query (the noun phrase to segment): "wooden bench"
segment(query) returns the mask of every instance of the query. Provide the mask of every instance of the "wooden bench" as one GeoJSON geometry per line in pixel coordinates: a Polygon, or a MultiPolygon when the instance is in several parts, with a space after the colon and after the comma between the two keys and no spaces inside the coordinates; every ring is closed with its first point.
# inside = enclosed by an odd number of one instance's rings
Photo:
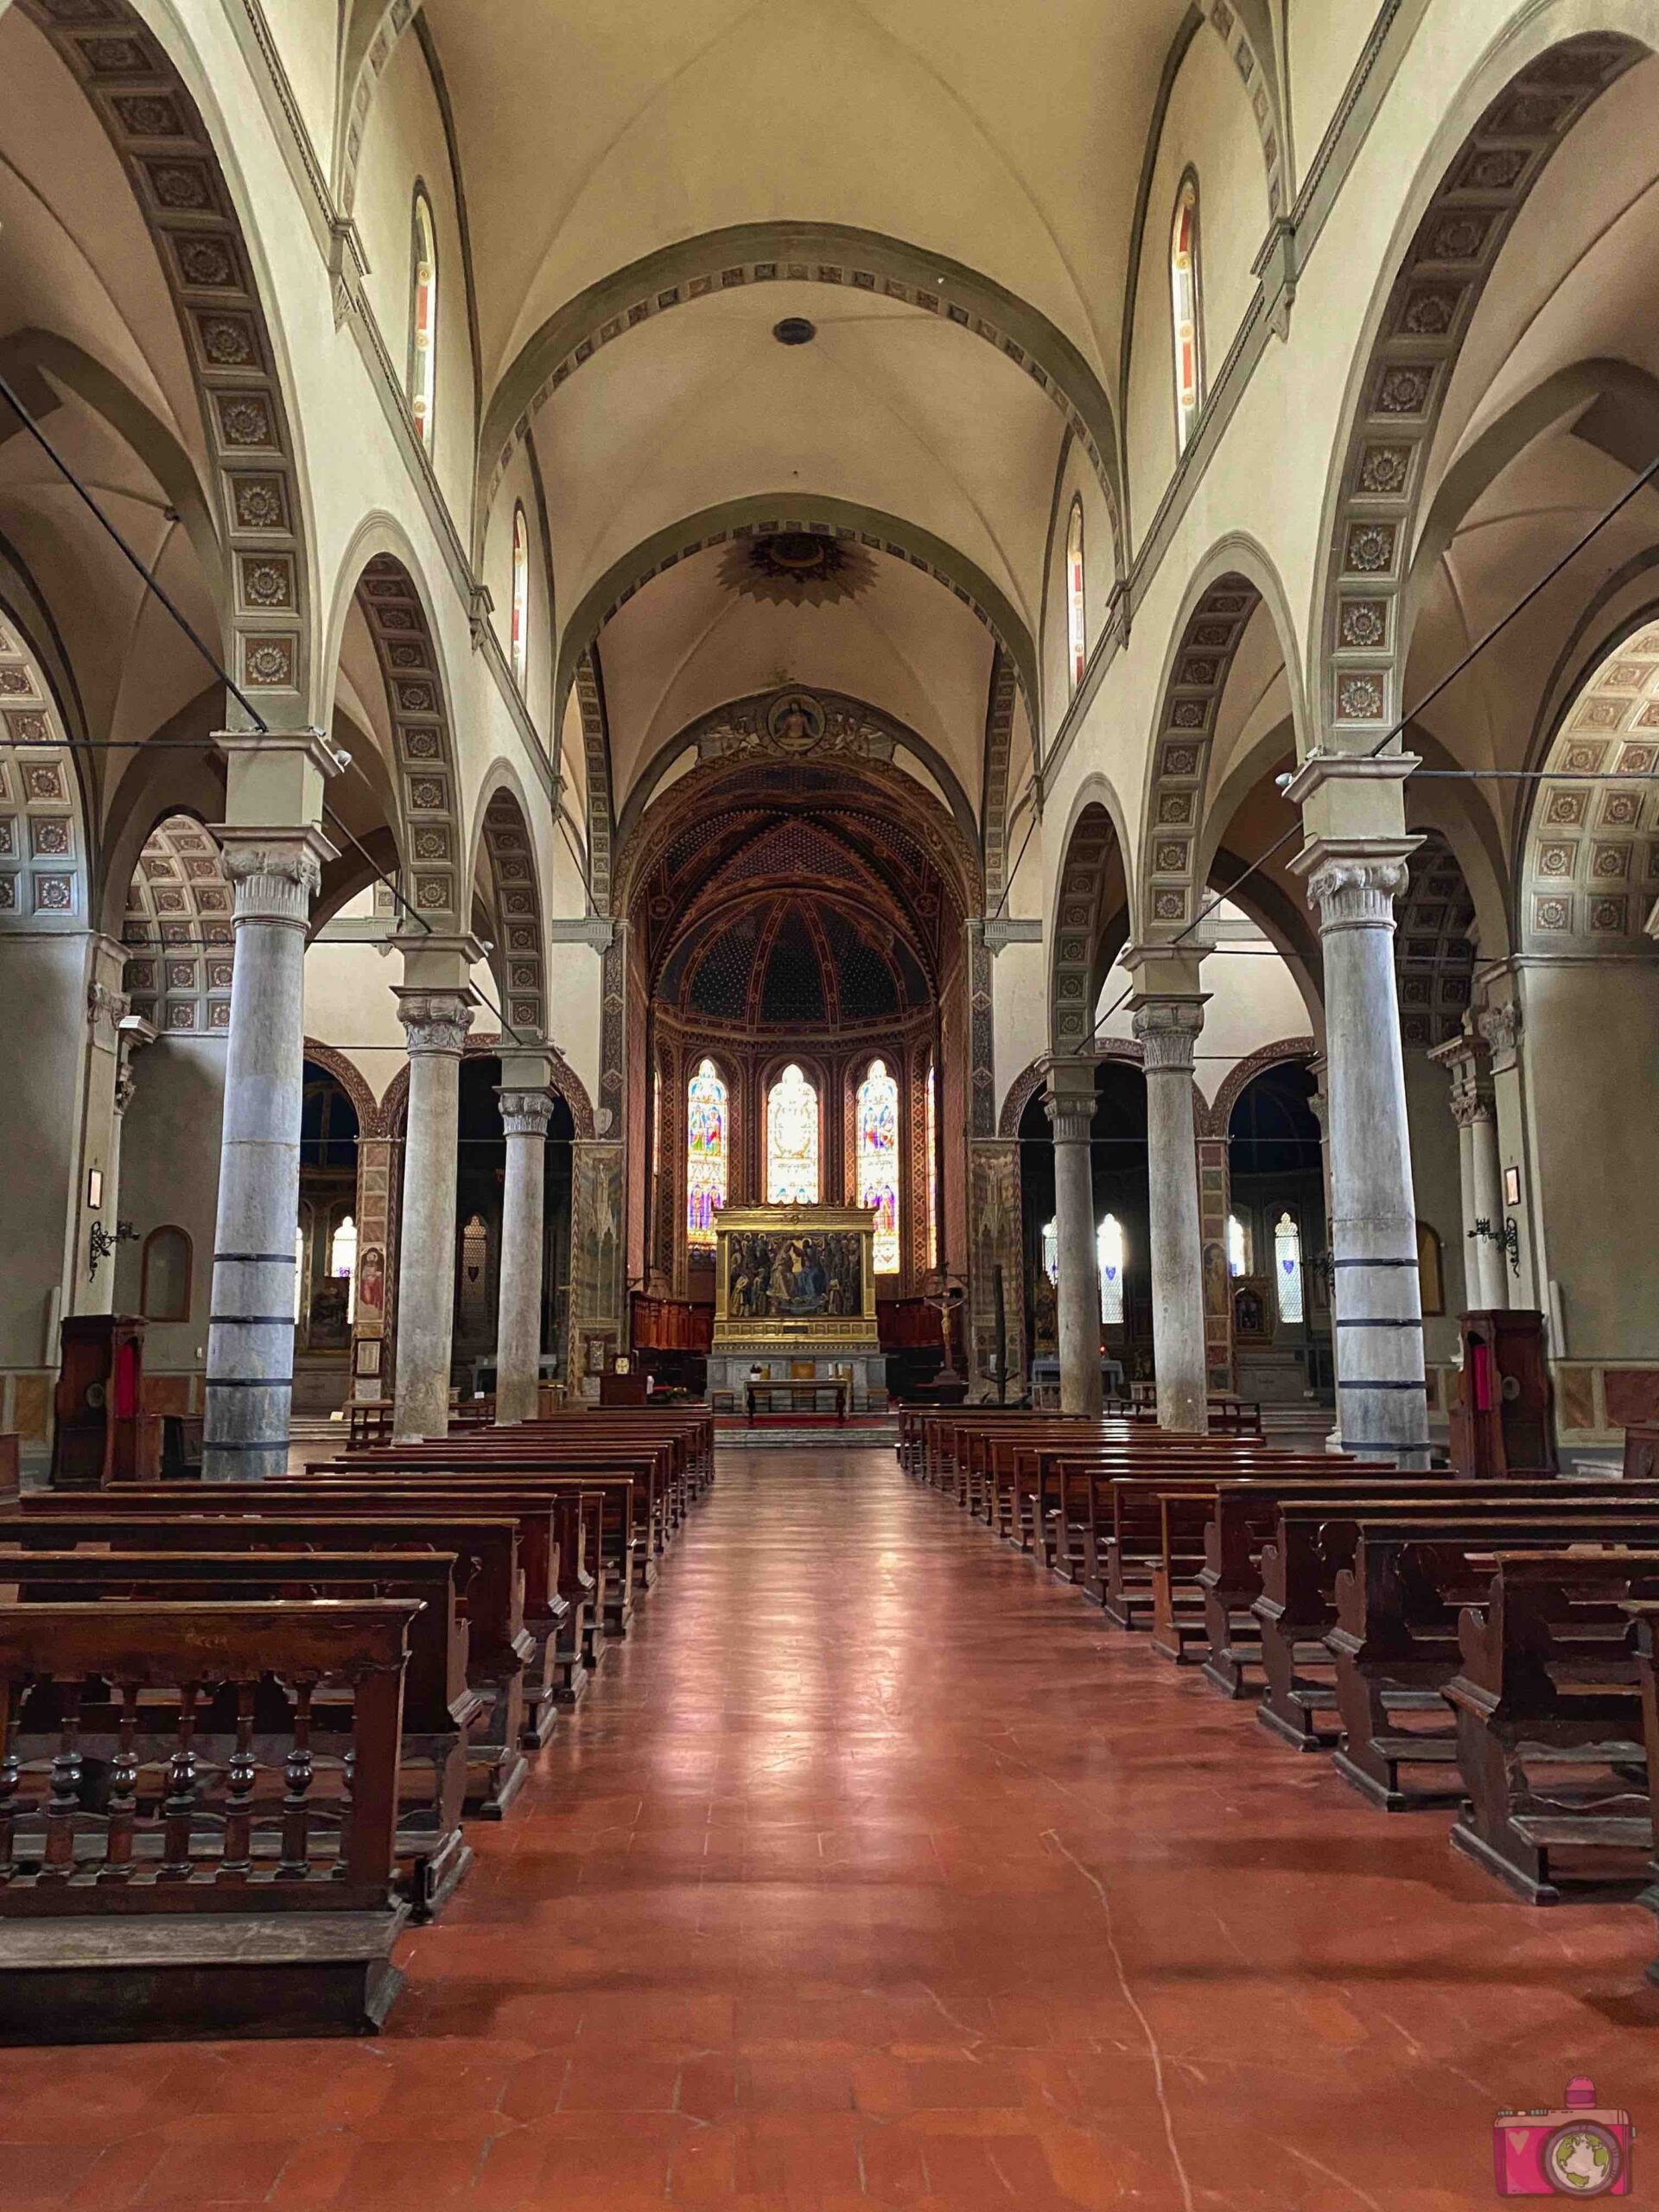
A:
{"type": "Polygon", "coordinates": [[[285,1485],[207,1485],[168,1492],[136,1486],[123,1490],[106,1512],[99,1499],[30,1496],[21,1517],[0,1520],[0,1543],[47,1549],[103,1542],[117,1549],[312,1551],[413,1549],[449,1551],[465,1562],[468,1684],[487,1700],[487,1711],[468,1729],[466,1807],[478,1817],[500,1818],[526,1778],[525,1743],[535,1749],[541,1730],[526,1711],[526,1675],[537,1650],[536,1637],[526,1628],[524,1527],[536,1516],[514,1517],[486,1500],[461,1501],[458,1510],[441,1497],[376,1495],[362,1502],[335,1495],[264,1496],[285,1485]]]}
{"type": "MultiPolygon", "coordinates": [[[[400,1597],[415,1600],[404,1681],[397,1838],[397,1888],[418,1923],[432,1919],[463,1879],[474,1856],[462,1834],[468,1735],[487,1712],[489,1700],[467,1682],[467,1639],[454,1554],[410,1551],[371,1552],[359,1548],[282,1559],[241,1551],[0,1551],[0,1603],[216,1600],[239,1602],[323,1598],[400,1597]]],[[[337,1704],[325,1696],[313,1709],[319,1728],[333,1728],[341,1717],[337,1704]]]]}
{"type": "Polygon", "coordinates": [[[287,1602],[35,1603],[0,1606],[0,2041],[32,2044],[189,2036],[309,2036],[373,2031],[381,2024],[403,1980],[390,1955],[410,1909],[392,1895],[404,1671],[414,1601],[384,1599],[287,1602]],[[314,1715],[320,1687],[350,1706],[334,1749],[319,1751],[314,1715]]]}
{"type": "Polygon", "coordinates": [[[1468,1799],[1452,1833],[1454,1846],[1533,1904],[1552,1904],[1567,1895],[1605,1898],[1638,1897],[1649,1879],[1653,1834],[1639,1656],[1628,1633],[1630,1605],[1659,1600],[1659,1554],[1616,1548],[1604,1552],[1503,1552],[1485,1563],[1486,1589],[1456,1623],[1459,1662],[1443,1689],[1455,1719],[1457,1764],[1468,1799]]]}
{"type": "Polygon", "coordinates": [[[1262,1593],[1252,1607],[1262,1630],[1262,1662],[1265,1681],[1256,1715],[1265,1727],[1302,1751],[1332,1750],[1340,1740],[1334,1664],[1325,1640],[1336,1626],[1337,1576],[1355,1560],[1360,1524],[1437,1524],[1453,1540],[1465,1525],[1479,1518],[1491,1530],[1523,1521],[1517,1535],[1524,1544],[1528,1524],[1535,1527],[1541,1540],[1555,1529],[1607,1528],[1615,1541],[1624,1527],[1637,1532],[1656,1509],[1628,1496],[1576,1484],[1556,1486],[1564,1496],[1560,1509],[1541,1504],[1535,1494],[1511,1493],[1500,1485],[1483,1485],[1476,1504],[1465,1495],[1393,1490],[1383,1496],[1339,1495],[1281,1500],[1272,1541],[1263,1547],[1261,1559],[1262,1593]],[[1319,1674],[1306,1671],[1309,1653],[1319,1674]]]}

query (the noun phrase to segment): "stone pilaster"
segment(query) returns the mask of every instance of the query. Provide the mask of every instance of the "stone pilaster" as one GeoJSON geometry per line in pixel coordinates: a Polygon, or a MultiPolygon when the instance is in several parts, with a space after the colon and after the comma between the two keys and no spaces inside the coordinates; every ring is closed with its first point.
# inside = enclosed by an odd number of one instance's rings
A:
{"type": "Polygon", "coordinates": [[[1480,1310],[1503,1309],[1510,1304],[1507,1263],[1502,1242],[1503,1217],[1498,1159],[1495,1094],[1484,1043],[1469,1016],[1465,1018],[1465,1033],[1431,1052],[1429,1058],[1446,1070],[1451,1079],[1450,1107],[1459,1129],[1460,1189],[1465,1239],[1465,1286],[1467,1306],[1480,1310]]]}
{"type": "Polygon", "coordinates": [[[542,1338],[545,1141],[555,1096],[544,1085],[524,1085],[518,1062],[533,1056],[515,1054],[508,1069],[514,1080],[496,1091],[507,1146],[499,1285],[495,1418],[499,1425],[535,1419],[537,1409],[542,1338]]]}
{"type": "Polygon", "coordinates": [[[1058,1300],[1062,1412],[1098,1417],[1102,1403],[1100,1369],[1101,1321],[1097,1243],[1093,1193],[1090,1136],[1096,1101],[1094,1060],[1064,1057],[1049,1062],[1045,1105],[1053,1134],[1058,1271],[1058,1300]]]}
{"type": "Polygon", "coordinates": [[[1394,957],[1395,905],[1407,881],[1407,861],[1420,841],[1404,831],[1403,783],[1417,763],[1413,756],[1319,754],[1309,757],[1286,793],[1302,805],[1308,842],[1291,866],[1306,879],[1309,900],[1319,918],[1325,960],[1335,1328],[1339,1427],[1344,1447],[1419,1468],[1427,1464],[1427,1408],[1413,1183],[1394,957]]]}

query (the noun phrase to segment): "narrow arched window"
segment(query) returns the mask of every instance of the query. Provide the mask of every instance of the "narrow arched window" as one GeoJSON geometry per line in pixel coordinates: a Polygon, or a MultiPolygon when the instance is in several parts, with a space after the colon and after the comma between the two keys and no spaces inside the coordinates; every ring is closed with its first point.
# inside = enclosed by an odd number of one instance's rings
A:
{"type": "Polygon", "coordinates": [[[1297,1324],[1304,1319],[1304,1291],[1300,1233],[1297,1223],[1287,1209],[1281,1212],[1274,1229],[1275,1279],[1278,1311],[1281,1322],[1297,1324]]]}
{"type": "Polygon", "coordinates": [[[1071,690],[1074,693],[1083,680],[1087,658],[1084,512],[1080,495],[1071,504],[1066,541],[1066,596],[1069,673],[1071,690]]]}
{"type": "Polygon", "coordinates": [[[345,1279],[346,1285],[346,1322],[349,1326],[355,1319],[358,1233],[353,1216],[348,1213],[341,1217],[334,1230],[330,1244],[329,1273],[332,1277],[345,1279]]]}
{"type": "Polygon", "coordinates": [[[143,1242],[141,1274],[141,1313],[145,1319],[161,1322],[181,1322],[189,1319],[191,1301],[192,1251],[190,1236],[181,1228],[168,1225],[153,1230],[143,1242]]]}
{"type": "Polygon", "coordinates": [[[1052,1284],[1058,1286],[1059,1274],[1057,1218],[1052,1218],[1044,1226],[1041,1235],[1041,1262],[1044,1272],[1052,1284]]]}
{"type": "Polygon", "coordinates": [[[1230,1272],[1235,1278],[1250,1274],[1252,1256],[1250,1233],[1236,1215],[1230,1214],[1227,1222],[1227,1249],[1230,1272]]]}
{"type": "Polygon", "coordinates": [[[429,454],[434,443],[438,293],[438,269],[435,226],[430,205],[423,188],[416,188],[413,205],[408,397],[417,435],[429,454]]]}
{"type": "Polygon", "coordinates": [[[515,505],[512,539],[510,632],[511,666],[514,679],[522,695],[524,690],[527,672],[529,569],[529,543],[526,521],[523,505],[515,505]]]}
{"type": "Polygon", "coordinates": [[[896,1274],[899,1268],[898,1146],[898,1085],[879,1057],[872,1062],[856,1095],[857,1172],[856,1204],[874,1210],[873,1265],[875,1274],[896,1274]]]}
{"type": "Polygon", "coordinates": [[[938,1267],[938,1192],[939,1167],[937,1120],[938,1101],[937,1065],[930,1058],[926,1079],[925,1143],[927,1181],[926,1198],[927,1267],[931,1270],[938,1267]]]}
{"type": "Polygon", "coordinates": [[[1100,1308],[1102,1323],[1119,1326],[1123,1321],[1124,1304],[1123,1284],[1124,1244],[1121,1225],[1115,1216],[1109,1213],[1098,1225],[1096,1249],[1100,1285],[1100,1308]]]}
{"type": "Polygon", "coordinates": [[[1190,175],[1184,180],[1178,198],[1172,232],[1171,271],[1174,379],[1179,452],[1185,452],[1192,436],[1203,402],[1202,343],[1199,315],[1199,238],[1197,179],[1190,175]]]}
{"type": "Polygon", "coordinates": [[[766,1203],[817,1205],[821,1196],[819,1103],[817,1091],[798,1065],[790,1064],[772,1085],[767,1098],[766,1134],[766,1203]]]}
{"type": "Polygon", "coordinates": [[[728,1201],[728,1093],[713,1060],[704,1058],[687,1084],[687,1249],[713,1250],[716,1242],[715,1212],[728,1201]]]}

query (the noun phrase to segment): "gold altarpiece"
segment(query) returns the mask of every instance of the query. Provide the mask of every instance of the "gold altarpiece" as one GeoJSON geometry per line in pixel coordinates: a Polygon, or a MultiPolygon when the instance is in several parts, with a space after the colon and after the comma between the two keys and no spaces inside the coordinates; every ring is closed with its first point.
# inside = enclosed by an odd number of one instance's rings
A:
{"type": "Polygon", "coordinates": [[[842,1377],[850,1383],[853,1410],[862,1412],[886,1382],[877,1331],[873,1211],[857,1206],[783,1205],[720,1209],[716,1213],[715,1310],[709,1369],[709,1390],[740,1396],[751,1374],[772,1380],[842,1377]]]}

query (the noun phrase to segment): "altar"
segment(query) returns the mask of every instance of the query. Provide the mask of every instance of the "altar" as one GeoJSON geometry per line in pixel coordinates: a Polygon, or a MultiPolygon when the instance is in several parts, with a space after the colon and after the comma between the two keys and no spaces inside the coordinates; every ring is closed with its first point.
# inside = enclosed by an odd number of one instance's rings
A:
{"type": "Polygon", "coordinates": [[[728,1392],[742,1405],[750,1384],[844,1383],[846,1402],[854,1414],[869,1411],[872,1392],[885,1390],[885,1369],[877,1332],[873,1256],[874,1213],[863,1207],[791,1205],[719,1209],[714,1217],[716,1236],[715,1307],[708,1373],[709,1392],[728,1392]]]}

